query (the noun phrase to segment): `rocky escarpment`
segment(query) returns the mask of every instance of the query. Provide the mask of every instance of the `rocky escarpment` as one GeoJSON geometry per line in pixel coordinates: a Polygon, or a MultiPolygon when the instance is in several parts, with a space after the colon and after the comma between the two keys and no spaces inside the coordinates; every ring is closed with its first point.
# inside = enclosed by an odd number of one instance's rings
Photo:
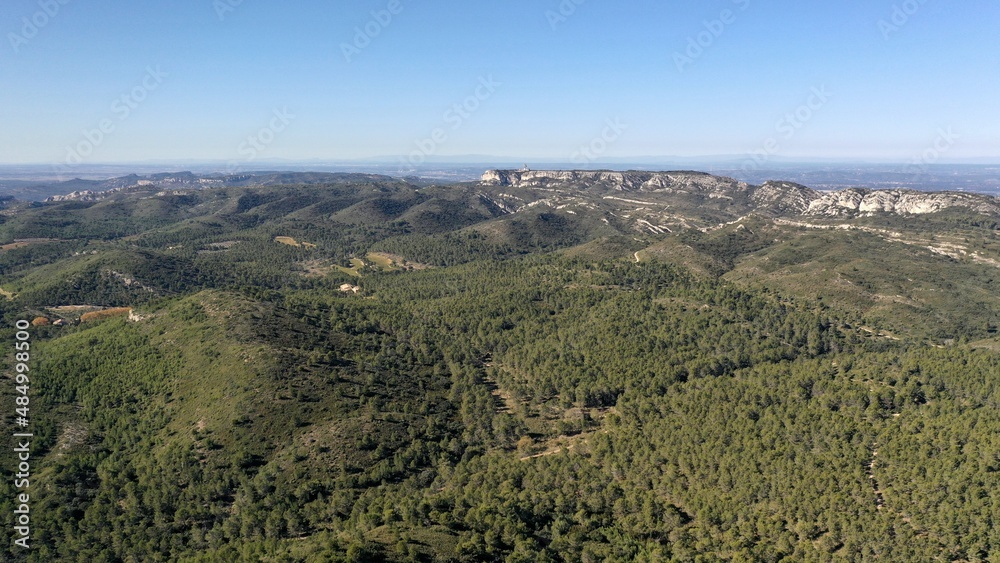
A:
{"type": "Polygon", "coordinates": [[[802,185],[789,182],[779,182],[769,181],[753,190],[751,200],[758,207],[758,211],[766,211],[772,214],[784,215],[789,214],[801,214],[808,210],[813,202],[822,197],[822,193],[802,185]]]}
{"type": "Polygon", "coordinates": [[[47,203],[57,202],[76,201],[91,202],[103,199],[112,193],[118,193],[121,189],[113,189],[115,190],[99,191],[87,190],[75,191],[68,194],[51,196],[43,200],[47,203]]]}
{"type": "Polygon", "coordinates": [[[906,190],[882,190],[848,189],[840,191],[827,193],[811,201],[804,214],[814,216],[842,217],[880,214],[926,214],[939,212],[951,208],[964,208],[977,213],[987,215],[1000,215],[1000,201],[990,196],[960,192],[941,192],[929,193],[906,190]]]}
{"type": "Polygon", "coordinates": [[[854,188],[831,192],[822,192],[791,182],[771,181],[755,186],[729,178],[697,172],[595,171],[532,171],[490,170],[482,176],[482,185],[521,188],[538,188],[580,192],[599,191],[636,192],[637,196],[646,194],[643,204],[669,204],[678,200],[654,198],[658,194],[687,195],[689,202],[729,201],[732,213],[757,213],[769,216],[806,216],[840,218],[861,217],[882,214],[910,215],[934,213],[951,208],[961,208],[978,214],[1000,216],[1000,199],[986,195],[961,192],[922,192],[911,190],[877,190],[854,188]]]}
{"type": "Polygon", "coordinates": [[[715,176],[706,173],[686,171],[674,172],[659,172],[631,171],[621,172],[604,170],[594,171],[537,171],[489,170],[482,177],[482,184],[489,186],[522,187],[560,187],[574,186],[602,188],[620,191],[694,193],[706,195],[716,194],[731,197],[734,193],[748,192],[750,185],[730,178],[715,176]]]}

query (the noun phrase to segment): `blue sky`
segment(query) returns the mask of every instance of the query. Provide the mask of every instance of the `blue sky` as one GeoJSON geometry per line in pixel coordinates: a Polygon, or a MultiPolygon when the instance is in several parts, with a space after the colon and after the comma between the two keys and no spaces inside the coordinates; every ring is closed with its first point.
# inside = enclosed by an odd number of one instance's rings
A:
{"type": "Polygon", "coordinates": [[[718,0],[695,2],[580,0],[467,1],[363,0],[348,1],[182,0],[159,2],[136,0],[5,0],[0,7],[0,123],[0,162],[77,164],[182,159],[247,163],[275,159],[347,159],[403,154],[415,164],[431,157],[476,154],[558,160],[677,155],[756,155],[762,159],[782,157],[944,161],[973,157],[1000,157],[1000,43],[996,36],[1000,7],[994,0],[848,0],[839,3],[784,0],[718,0]]]}

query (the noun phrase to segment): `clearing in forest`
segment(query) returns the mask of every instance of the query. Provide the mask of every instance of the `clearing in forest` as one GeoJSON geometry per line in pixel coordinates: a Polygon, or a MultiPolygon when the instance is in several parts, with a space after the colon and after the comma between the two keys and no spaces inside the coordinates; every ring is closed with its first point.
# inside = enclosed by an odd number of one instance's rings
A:
{"type": "Polygon", "coordinates": [[[335,268],[353,277],[361,277],[361,272],[359,271],[367,265],[363,260],[356,258],[350,259],[351,267],[349,268],[345,266],[337,265],[336,264],[335,268]]]}
{"type": "Polygon", "coordinates": [[[122,307],[117,308],[110,308],[84,313],[80,318],[81,323],[91,322],[119,316],[127,315],[132,312],[132,308],[122,307]]]}
{"type": "Polygon", "coordinates": [[[43,238],[34,238],[30,239],[15,239],[14,242],[0,246],[0,251],[6,251],[26,247],[35,244],[54,242],[59,242],[59,239],[43,238]]]}
{"type": "Polygon", "coordinates": [[[78,319],[84,314],[95,311],[99,311],[103,309],[103,307],[91,305],[67,305],[65,306],[43,307],[44,310],[46,310],[56,317],[67,319],[78,319]]]}
{"type": "Polygon", "coordinates": [[[298,264],[303,268],[302,275],[309,278],[323,277],[338,269],[344,271],[353,276],[353,272],[335,264],[332,260],[309,260],[298,264]]]}
{"type": "Polygon", "coordinates": [[[372,252],[367,254],[366,258],[378,267],[388,270],[402,269],[407,270],[422,270],[431,268],[428,265],[409,261],[403,257],[398,255],[381,252],[372,252]]]}
{"type": "Polygon", "coordinates": [[[275,242],[295,247],[301,247],[311,249],[317,248],[317,245],[312,243],[306,242],[298,242],[295,238],[287,236],[275,236],[275,242]]]}
{"type": "Polygon", "coordinates": [[[593,431],[585,432],[571,436],[567,435],[561,435],[555,438],[541,441],[535,444],[531,450],[538,453],[533,453],[519,457],[520,462],[558,454],[564,451],[570,451],[580,445],[586,444],[589,438],[600,432],[607,433],[607,430],[595,430],[593,431]]]}

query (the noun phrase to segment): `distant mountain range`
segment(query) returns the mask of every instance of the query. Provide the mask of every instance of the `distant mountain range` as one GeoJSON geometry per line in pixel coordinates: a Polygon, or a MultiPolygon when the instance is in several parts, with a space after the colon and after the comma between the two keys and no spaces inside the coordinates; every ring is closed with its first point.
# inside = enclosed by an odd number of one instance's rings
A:
{"type": "Polygon", "coordinates": [[[197,174],[185,171],[174,173],[160,173],[145,175],[131,174],[104,180],[82,179],[78,178],[63,181],[23,182],[6,182],[9,186],[5,189],[0,186],[0,195],[7,195],[23,201],[53,201],[82,200],[91,201],[104,198],[114,193],[147,190],[151,187],[167,189],[202,189],[207,188],[294,184],[313,184],[353,177],[389,179],[388,175],[312,172],[251,172],[231,174],[197,174]]]}
{"type": "Polygon", "coordinates": [[[646,159],[614,159],[597,161],[582,167],[578,164],[471,155],[466,157],[450,157],[430,158],[418,167],[402,159],[377,158],[350,162],[276,162],[256,163],[257,170],[236,172],[221,164],[187,162],[174,164],[114,165],[97,165],[66,171],[54,170],[50,167],[0,165],[0,196],[9,195],[22,200],[41,201],[48,197],[86,191],[95,192],[127,187],[143,180],[208,185],[245,185],[247,181],[265,183],[276,176],[281,181],[297,182],[296,175],[309,182],[323,174],[374,174],[406,179],[415,183],[447,183],[475,181],[485,169],[514,169],[526,164],[532,169],[553,170],[571,169],[628,171],[700,170],[754,184],[777,180],[795,182],[823,191],[847,188],[888,189],[909,189],[923,191],[949,190],[1000,194],[1000,166],[985,163],[937,164],[922,166],[898,163],[894,164],[774,159],[760,166],[746,166],[746,158],[731,155],[714,157],[650,157],[646,159]]]}
{"type": "MultiPolygon", "coordinates": [[[[564,210],[572,214],[597,216],[606,224],[615,221],[636,229],[659,234],[694,225],[705,227],[733,220],[751,213],[772,217],[861,217],[881,214],[920,215],[956,208],[982,215],[1000,216],[1000,200],[990,195],[952,191],[928,192],[900,189],[878,190],[851,188],[845,190],[821,191],[793,182],[774,181],[752,184],[732,178],[691,171],[670,172],[569,170],[565,171],[491,170],[483,174],[479,183],[482,199],[501,210],[515,212],[528,207],[564,210]]],[[[102,181],[80,180],[36,186],[31,194],[42,195],[48,189],[56,195],[48,195],[45,201],[99,201],[120,193],[156,193],[198,190],[210,188],[295,185],[312,185],[337,182],[398,182],[389,176],[370,174],[267,172],[203,176],[187,172],[144,176],[132,175],[102,181]]],[[[431,184],[408,177],[409,184],[419,187],[431,184]]]]}

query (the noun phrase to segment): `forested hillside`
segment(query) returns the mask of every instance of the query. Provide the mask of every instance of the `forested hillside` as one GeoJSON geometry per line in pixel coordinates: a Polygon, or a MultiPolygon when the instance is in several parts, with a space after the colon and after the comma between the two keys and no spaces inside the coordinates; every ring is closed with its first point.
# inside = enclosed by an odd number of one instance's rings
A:
{"type": "Polygon", "coordinates": [[[16,458],[9,447],[0,456],[0,517],[3,561],[305,561],[1000,561],[1000,393],[999,218],[984,207],[813,217],[774,202],[803,189],[793,184],[771,185],[766,206],[753,186],[681,172],[685,185],[641,189],[571,178],[568,184],[415,186],[399,180],[355,175],[306,184],[128,191],[89,200],[10,204],[0,212],[0,341],[5,346],[3,431],[15,434],[14,323],[34,320],[31,332],[32,550],[13,546],[16,458]]]}

